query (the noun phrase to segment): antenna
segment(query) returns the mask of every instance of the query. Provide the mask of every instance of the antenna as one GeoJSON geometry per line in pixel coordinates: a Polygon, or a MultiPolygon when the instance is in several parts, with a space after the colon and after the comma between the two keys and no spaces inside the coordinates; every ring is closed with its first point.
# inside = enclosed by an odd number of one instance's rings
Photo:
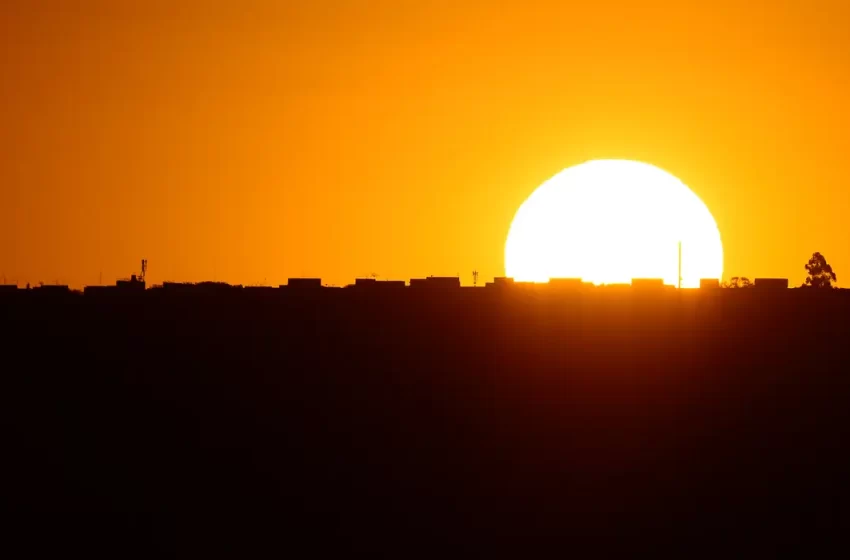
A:
{"type": "Polygon", "coordinates": [[[477,270],[473,270],[472,274],[473,276],[473,287],[475,287],[478,285],[477,284],[479,273],[477,270]]]}
{"type": "Polygon", "coordinates": [[[678,243],[678,288],[681,289],[682,285],[682,244],[681,239],[678,243]]]}
{"type": "Polygon", "coordinates": [[[147,270],[147,261],[146,259],[142,259],[141,264],[141,272],[138,278],[139,282],[144,282],[147,270]]]}

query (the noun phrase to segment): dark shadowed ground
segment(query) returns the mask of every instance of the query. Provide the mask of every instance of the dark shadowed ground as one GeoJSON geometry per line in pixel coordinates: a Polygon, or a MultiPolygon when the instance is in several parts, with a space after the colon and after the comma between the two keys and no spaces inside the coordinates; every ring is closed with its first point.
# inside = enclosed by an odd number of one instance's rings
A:
{"type": "Polygon", "coordinates": [[[597,291],[579,295],[479,288],[434,295],[407,290],[385,294],[339,289],[312,293],[231,291],[172,295],[160,289],[122,296],[39,295],[37,290],[0,296],[0,416],[3,438],[3,499],[12,514],[8,530],[34,549],[104,550],[118,558],[139,551],[190,556],[222,552],[251,557],[260,551],[307,558],[333,552],[400,558],[430,553],[479,557],[549,548],[563,555],[584,546],[635,551],[645,546],[752,555],[795,551],[809,556],[830,544],[842,556],[850,524],[850,293],[818,290],[726,290],[639,294],[597,291]]]}

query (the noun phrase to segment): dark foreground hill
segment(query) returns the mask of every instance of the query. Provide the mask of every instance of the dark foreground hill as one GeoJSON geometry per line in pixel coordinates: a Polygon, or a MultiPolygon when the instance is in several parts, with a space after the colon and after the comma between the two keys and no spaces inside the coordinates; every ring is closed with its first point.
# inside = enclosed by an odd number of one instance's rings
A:
{"type": "Polygon", "coordinates": [[[442,556],[480,557],[550,548],[563,554],[588,545],[597,549],[684,546],[691,553],[742,540],[750,552],[797,551],[809,555],[830,544],[842,552],[850,525],[850,414],[850,300],[845,292],[725,290],[644,294],[595,292],[577,295],[479,289],[432,295],[405,290],[383,295],[346,290],[321,290],[314,294],[233,292],[171,295],[161,291],[106,297],[12,295],[1,299],[3,499],[12,514],[7,529],[30,547],[89,552],[110,541],[115,558],[136,550],[193,556],[224,551],[248,558],[261,551],[292,557],[315,557],[331,552],[402,558],[436,551],[442,556]]]}

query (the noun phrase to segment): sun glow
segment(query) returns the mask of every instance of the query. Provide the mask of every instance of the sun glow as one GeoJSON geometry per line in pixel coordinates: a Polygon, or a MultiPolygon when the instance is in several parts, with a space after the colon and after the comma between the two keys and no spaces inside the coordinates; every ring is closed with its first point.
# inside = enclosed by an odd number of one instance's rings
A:
{"type": "Polygon", "coordinates": [[[719,230],[708,208],[690,189],[674,176],[652,165],[628,160],[593,160],[564,170],[537,188],[519,208],[511,225],[505,248],[506,275],[518,281],[546,282],[551,278],[579,278],[595,284],[628,283],[634,278],[662,278],[666,284],[677,285],[679,273],[679,246],[681,242],[681,265],[682,287],[698,287],[701,278],[722,278],[723,252],[719,230]]]}

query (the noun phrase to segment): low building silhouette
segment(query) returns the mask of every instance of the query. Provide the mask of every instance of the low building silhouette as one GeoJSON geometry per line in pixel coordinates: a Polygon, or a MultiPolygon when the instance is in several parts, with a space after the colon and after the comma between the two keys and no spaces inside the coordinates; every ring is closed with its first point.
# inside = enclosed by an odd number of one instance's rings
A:
{"type": "Polygon", "coordinates": [[[509,277],[495,277],[493,282],[489,282],[485,284],[485,288],[503,288],[514,284],[514,279],[509,277]]]}
{"type": "Polygon", "coordinates": [[[373,288],[377,282],[375,278],[356,278],[355,281],[354,286],[358,288],[373,288]]]}
{"type": "Polygon", "coordinates": [[[59,284],[49,285],[45,284],[39,286],[34,290],[43,294],[61,294],[70,292],[69,286],[65,285],[57,285],[59,284]]]}
{"type": "Polygon", "coordinates": [[[296,289],[317,289],[322,287],[321,278],[289,278],[286,285],[280,287],[286,287],[296,289]]]}
{"type": "Polygon", "coordinates": [[[416,289],[426,288],[431,290],[435,289],[440,290],[447,290],[460,288],[460,281],[459,277],[444,277],[430,276],[423,279],[410,279],[410,287],[416,289]]]}
{"type": "Polygon", "coordinates": [[[720,287],[719,279],[713,278],[704,278],[700,280],[700,289],[715,289],[720,287]]]}
{"type": "Polygon", "coordinates": [[[144,290],[146,286],[145,281],[141,280],[135,275],[131,275],[130,279],[121,279],[117,280],[116,285],[117,288],[123,290],[144,290]]]}
{"type": "Polygon", "coordinates": [[[114,293],[117,291],[117,286],[107,286],[96,285],[92,286],[85,286],[83,289],[83,294],[86,296],[101,296],[114,293]]]}
{"type": "Polygon", "coordinates": [[[406,288],[406,282],[402,280],[383,280],[379,281],[374,278],[357,278],[354,285],[350,286],[358,290],[364,290],[373,291],[378,290],[382,291],[389,290],[396,290],[406,288]]]}

